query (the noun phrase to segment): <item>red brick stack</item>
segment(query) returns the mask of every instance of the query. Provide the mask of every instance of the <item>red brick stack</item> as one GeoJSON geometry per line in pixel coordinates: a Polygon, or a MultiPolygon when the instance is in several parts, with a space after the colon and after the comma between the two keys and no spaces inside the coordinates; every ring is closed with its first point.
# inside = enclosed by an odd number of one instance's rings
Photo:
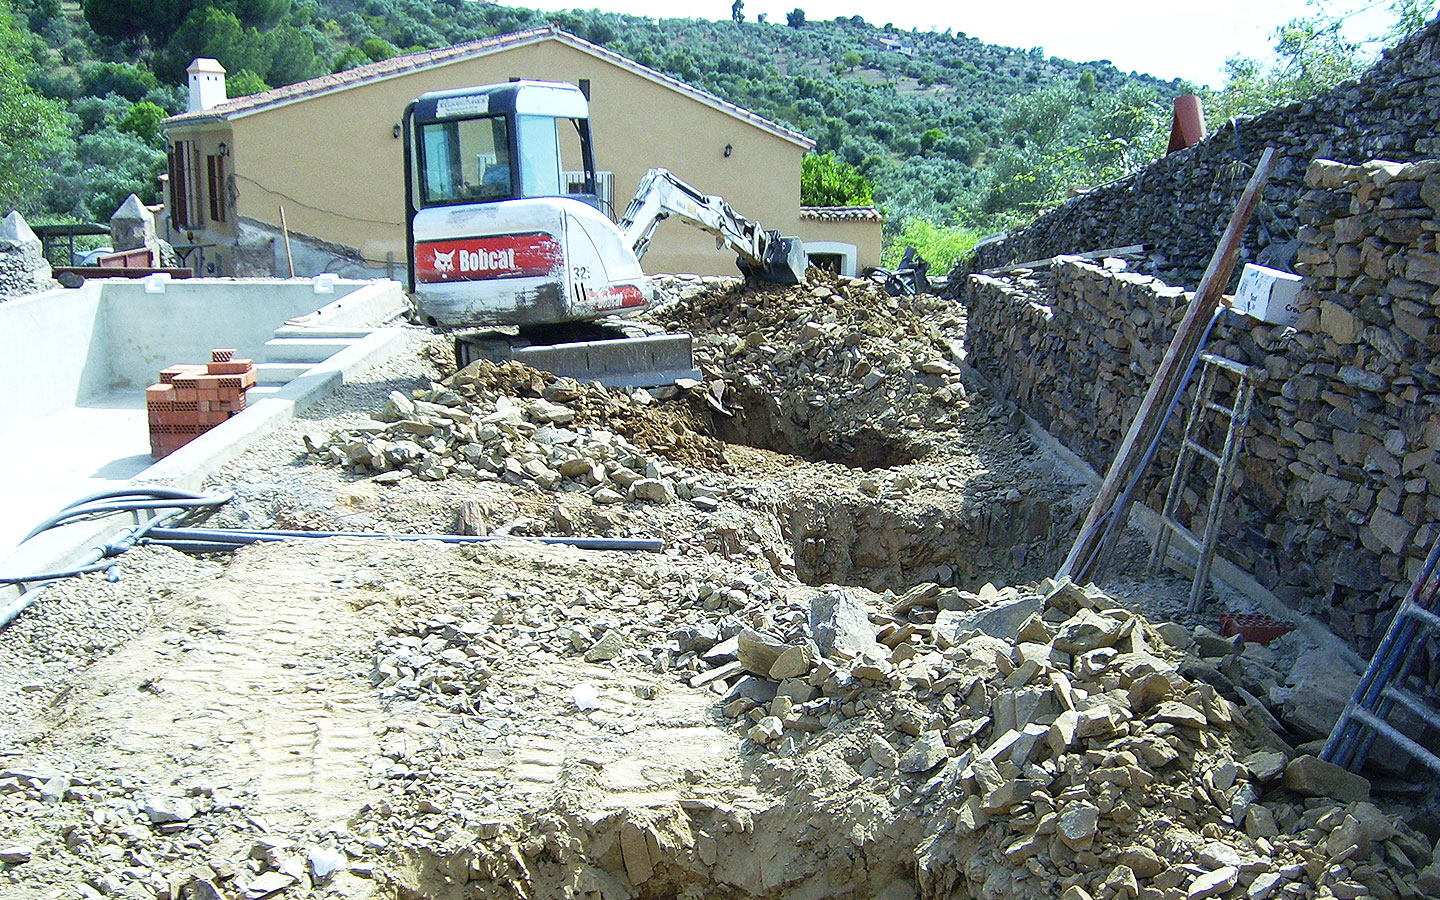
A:
{"type": "Polygon", "coordinates": [[[160,371],[160,382],[145,389],[153,457],[159,458],[167,455],[245,408],[245,391],[256,384],[255,367],[250,359],[235,360],[233,349],[212,350],[212,361],[207,365],[180,364],[160,371]]]}

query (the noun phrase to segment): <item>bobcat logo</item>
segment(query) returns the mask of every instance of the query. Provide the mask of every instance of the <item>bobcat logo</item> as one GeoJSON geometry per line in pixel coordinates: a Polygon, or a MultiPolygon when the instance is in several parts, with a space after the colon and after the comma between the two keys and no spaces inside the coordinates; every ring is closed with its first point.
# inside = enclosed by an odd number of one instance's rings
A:
{"type": "Polygon", "coordinates": [[[444,273],[453,272],[455,267],[455,249],[448,252],[442,253],[437,251],[433,253],[434,268],[437,272],[444,273]]]}

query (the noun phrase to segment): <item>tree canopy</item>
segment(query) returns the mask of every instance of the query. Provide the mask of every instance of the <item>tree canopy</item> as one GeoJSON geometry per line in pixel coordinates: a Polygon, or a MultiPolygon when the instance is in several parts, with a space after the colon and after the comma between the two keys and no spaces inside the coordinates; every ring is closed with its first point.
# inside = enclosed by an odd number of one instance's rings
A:
{"type": "MultiPolygon", "coordinates": [[[[1185,85],[1118,70],[1105,60],[1079,64],[1029,49],[990,45],[959,32],[876,28],[859,15],[810,22],[798,6],[772,25],[763,14],[745,22],[743,0],[732,0],[729,20],[657,19],[578,9],[556,12],[453,0],[86,0],[67,7],[58,0],[0,0],[15,12],[0,77],[0,151],[12,154],[3,174],[7,195],[54,214],[107,217],[103,204],[124,186],[153,202],[165,152],[155,110],[170,116],[185,109],[184,69],[196,55],[217,58],[226,68],[230,96],[252,93],[405,53],[553,24],[808,136],[819,151],[803,163],[804,203],[875,204],[884,212],[889,241],[920,220],[946,227],[1004,228],[1061,201],[1072,187],[1097,184],[1141,167],[1161,152],[1171,101],[1185,85]],[[15,147],[48,148],[38,156],[15,147]],[[113,165],[95,163],[112,153],[113,165]]],[[[1278,31],[1275,63],[1236,59],[1225,98],[1207,98],[1212,118],[1281,103],[1358,72],[1369,56],[1317,14],[1278,31]]],[[[1392,0],[1397,29],[1412,29],[1427,20],[1437,0],[1392,0]]],[[[603,168],[606,147],[596,148],[603,168]]]]}
{"type": "Polygon", "coordinates": [[[0,210],[17,209],[28,215],[36,211],[44,187],[52,176],[55,159],[61,155],[68,132],[66,118],[60,104],[39,95],[27,84],[25,68],[20,62],[29,56],[26,37],[14,27],[9,5],[0,3],[0,210]]]}
{"type": "Polygon", "coordinates": [[[807,153],[802,160],[801,187],[801,204],[809,206],[859,206],[873,203],[873,185],[851,165],[837,159],[831,154],[807,153]]]}

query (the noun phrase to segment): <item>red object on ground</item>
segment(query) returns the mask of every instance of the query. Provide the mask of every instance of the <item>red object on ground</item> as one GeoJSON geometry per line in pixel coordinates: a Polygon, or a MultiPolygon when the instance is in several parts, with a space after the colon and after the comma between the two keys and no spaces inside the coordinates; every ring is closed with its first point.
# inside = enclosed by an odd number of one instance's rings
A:
{"type": "Polygon", "coordinates": [[[1293,622],[1284,621],[1261,614],[1247,614],[1225,613],[1220,616],[1220,633],[1224,636],[1241,635],[1246,642],[1267,645],[1278,638],[1295,630],[1296,626],[1293,622]]]}
{"type": "Polygon", "coordinates": [[[154,267],[156,263],[150,248],[140,248],[130,250],[114,252],[100,257],[97,264],[101,268],[144,268],[148,269],[154,267]]]}
{"type": "Polygon", "coordinates": [[[245,409],[247,388],[255,386],[256,378],[253,362],[247,359],[234,360],[234,350],[214,350],[211,363],[203,365],[177,365],[160,371],[160,382],[146,389],[146,402],[153,458],[160,458],[168,455],[196,437],[245,409]]]}

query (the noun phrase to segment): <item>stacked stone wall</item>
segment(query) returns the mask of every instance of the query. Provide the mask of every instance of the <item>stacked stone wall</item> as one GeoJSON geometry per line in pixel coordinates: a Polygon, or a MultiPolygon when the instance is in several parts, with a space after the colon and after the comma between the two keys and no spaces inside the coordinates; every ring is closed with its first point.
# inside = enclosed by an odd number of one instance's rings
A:
{"type": "Polygon", "coordinates": [[[1412,161],[1440,156],[1440,23],[1439,19],[1387,52],[1362,78],[1342,84],[1309,101],[1287,105],[1255,117],[1212,125],[1212,136],[1187,150],[1168,155],[1144,171],[1076,197],[1024,229],[978,249],[968,272],[1062,254],[1144,244],[1148,255],[1139,268],[1175,284],[1196,287],[1238,198],[1265,146],[1277,148],[1276,163],[1245,247],[1246,259],[1287,267],[1299,240],[1298,200],[1304,192],[1303,175],[1313,158],[1412,161]]]}
{"type": "Polygon", "coordinates": [[[50,265],[43,255],[42,243],[18,211],[12,211],[0,221],[0,302],[40,292],[58,286],[51,276],[50,265]]]}
{"type": "MultiPolygon", "coordinates": [[[[1440,520],[1440,363],[1433,357],[1440,344],[1440,163],[1342,165],[1317,160],[1296,200],[1301,316],[1293,329],[1226,313],[1212,335],[1208,348],[1263,370],[1240,463],[1239,496],[1230,502],[1221,550],[1283,598],[1321,617],[1365,654],[1370,652],[1429,549],[1440,520]]],[[[965,284],[970,361],[999,388],[1099,471],[1106,468],[1185,312],[1189,295],[1154,278],[1069,259],[1044,272],[1023,272],[1001,279],[973,275],[965,284]]],[[[1163,499],[1190,396],[1187,391],[1137,496],[1157,510],[1163,499]]],[[[1201,504],[1209,473],[1188,486],[1189,505],[1201,504]]]]}

